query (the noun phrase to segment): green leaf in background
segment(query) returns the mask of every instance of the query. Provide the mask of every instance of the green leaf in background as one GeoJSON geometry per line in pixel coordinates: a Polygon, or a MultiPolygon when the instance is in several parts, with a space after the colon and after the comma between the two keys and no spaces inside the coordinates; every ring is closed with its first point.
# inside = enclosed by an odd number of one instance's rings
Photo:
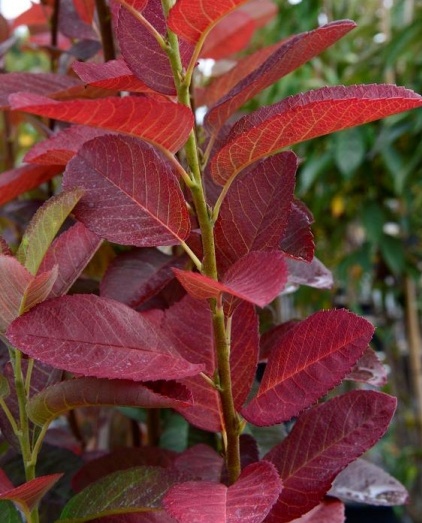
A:
{"type": "Polygon", "coordinates": [[[167,411],[169,412],[162,413],[165,415],[164,428],[160,438],[160,447],[177,452],[183,452],[187,447],[189,426],[186,420],[180,415],[175,412],[167,411]]]}
{"type": "Polygon", "coordinates": [[[334,155],[336,164],[345,179],[349,179],[353,174],[356,169],[360,166],[364,159],[366,150],[364,138],[364,135],[361,129],[353,128],[341,132],[334,136],[334,155]]]}
{"type": "Polygon", "coordinates": [[[386,220],[386,216],[384,211],[380,204],[376,202],[371,202],[363,206],[362,211],[361,217],[363,225],[365,229],[366,237],[371,243],[378,244],[383,233],[383,227],[386,220]]]}
{"type": "Polygon", "coordinates": [[[380,242],[380,249],[383,257],[387,265],[392,272],[396,275],[400,274],[404,271],[405,267],[405,253],[401,239],[386,235],[382,235],[380,242]]]}
{"type": "Polygon", "coordinates": [[[0,511],[1,519],[2,523],[22,523],[22,519],[19,512],[11,501],[0,500],[0,511]]]}

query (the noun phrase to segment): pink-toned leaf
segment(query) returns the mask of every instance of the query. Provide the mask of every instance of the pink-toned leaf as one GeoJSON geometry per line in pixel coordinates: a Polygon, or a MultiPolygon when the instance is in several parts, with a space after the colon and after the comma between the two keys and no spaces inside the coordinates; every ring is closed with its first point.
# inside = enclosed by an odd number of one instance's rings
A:
{"type": "Polygon", "coordinates": [[[408,499],[408,493],[403,485],[397,480],[376,465],[362,459],[358,459],[347,466],[335,479],[332,487],[329,492],[329,495],[336,496],[343,500],[379,506],[392,506],[405,504],[408,499]]]}
{"type": "Polygon", "coordinates": [[[229,268],[225,274],[222,283],[197,273],[173,269],[176,276],[189,294],[195,298],[200,299],[217,298],[223,293],[231,295],[262,307],[268,304],[280,293],[286,282],[287,274],[283,253],[275,252],[255,252],[251,251],[229,268]]]}
{"type": "Polygon", "coordinates": [[[297,200],[293,202],[287,226],[280,243],[281,250],[289,256],[299,260],[310,262],[314,259],[315,246],[312,232],[310,227],[313,222],[313,216],[307,207],[301,202],[297,200]]]}
{"type": "Polygon", "coordinates": [[[1,75],[0,90],[0,108],[4,109],[9,107],[9,103],[8,99],[9,95],[13,94],[19,91],[27,90],[34,94],[45,95],[53,95],[73,87],[81,85],[78,79],[67,76],[50,73],[22,73],[10,73],[1,75]]]}
{"type": "Polygon", "coordinates": [[[47,251],[41,264],[39,270],[40,273],[51,269],[56,265],[58,272],[57,277],[49,294],[50,298],[61,296],[66,293],[79,276],[101,244],[102,240],[95,234],[85,227],[82,223],[78,222],[69,229],[60,235],[52,244],[47,251]]]}
{"type": "Polygon", "coordinates": [[[84,83],[93,86],[100,87],[104,89],[132,91],[132,92],[151,93],[152,91],[149,87],[135,76],[123,60],[111,60],[102,64],[83,62],[76,62],[71,66],[84,83]]]}
{"type": "Polygon", "coordinates": [[[259,109],[253,113],[242,118],[234,125],[227,139],[227,144],[212,158],[211,167],[214,180],[221,185],[228,183],[243,169],[252,163],[264,157],[275,153],[288,146],[337,131],[359,125],[422,106],[422,97],[410,90],[392,85],[358,85],[360,86],[346,86],[326,87],[290,97],[276,104],[259,109]]]}
{"type": "Polygon", "coordinates": [[[157,447],[123,447],[125,448],[116,449],[105,455],[89,461],[80,468],[72,478],[72,488],[75,492],[79,492],[92,483],[109,474],[117,471],[139,466],[154,466],[168,468],[172,466],[177,454],[168,450],[157,447]]]}
{"type": "Polygon", "coordinates": [[[276,4],[271,0],[252,0],[244,4],[238,10],[245,12],[251,16],[255,21],[257,27],[264,27],[276,16],[278,12],[278,8],[276,4]]]}
{"type": "Polygon", "coordinates": [[[10,500],[23,507],[30,512],[37,505],[40,500],[64,474],[50,474],[52,475],[41,476],[27,482],[17,487],[15,487],[9,490],[3,490],[0,494],[0,499],[6,500],[10,500]]]}
{"type": "Polygon", "coordinates": [[[180,474],[173,470],[165,469],[161,467],[139,466],[125,470],[112,473],[87,487],[71,499],[64,508],[60,517],[60,521],[69,523],[77,521],[90,521],[99,517],[128,513],[138,513],[138,521],[142,521],[141,517],[148,512],[155,512],[161,509],[161,501],[164,494],[169,488],[181,480],[180,474]]]}
{"type": "Polygon", "coordinates": [[[176,4],[170,11],[168,22],[169,28],[179,36],[193,44],[204,38],[220,19],[247,1],[248,0],[221,0],[217,2],[208,2],[204,0],[179,0],[176,4]]]}
{"type": "MultiPolygon", "coordinates": [[[[235,67],[226,74],[232,79],[238,79],[234,87],[210,109],[205,120],[205,127],[215,133],[227,119],[242,105],[264,89],[316,56],[341,38],[357,25],[353,22],[348,20],[336,21],[320,27],[312,31],[296,35],[275,46],[273,51],[268,57],[263,53],[247,59],[248,67],[254,66],[246,77],[239,81],[235,67]]],[[[245,64],[240,64],[240,70],[243,74],[245,70],[245,64]]]]}
{"type": "Polygon", "coordinates": [[[357,362],[350,373],[344,378],[347,380],[361,382],[380,387],[385,385],[387,382],[387,368],[379,359],[375,351],[369,347],[368,348],[357,362]]]}
{"type": "Polygon", "coordinates": [[[33,146],[24,157],[24,161],[41,165],[60,165],[65,166],[84,143],[96,137],[104,135],[111,132],[100,129],[79,125],[73,125],[58,132],[33,146]]]}
{"type": "Polygon", "coordinates": [[[288,272],[288,286],[296,287],[300,285],[304,285],[315,288],[322,289],[330,289],[333,285],[333,277],[331,271],[326,268],[321,261],[314,257],[311,262],[306,262],[302,260],[294,259],[290,259],[286,256],[286,261],[288,272]]]}
{"type": "Polygon", "coordinates": [[[64,187],[69,190],[78,187],[84,188],[85,193],[75,210],[76,217],[96,234],[113,242],[140,247],[177,244],[186,239],[190,232],[190,218],[184,197],[172,166],[168,161],[149,145],[129,137],[105,136],[94,139],[83,145],[75,157],[69,162],[64,175],[64,187]]]}
{"type": "Polygon", "coordinates": [[[329,489],[334,478],[350,463],[356,459],[377,442],[387,429],[396,408],[396,399],[388,395],[373,391],[353,391],[308,410],[300,416],[289,435],[264,457],[277,467],[283,484],[283,491],[267,518],[268,523],[285,523],[306,513],[319,503],[329,489]]]}
{"type": "Polygon", "coordinates": [[[63,171],[63,167],[60,165],[41,166],[35,165],[25,165],[3,172],[0,176],[0,204],[6,203],[12,200],[18,196],[28,191],[37,187],[41,184],[51,179],[56,175],[63,171]]]}
{"type": "Polygon", "coordinates": [[[47,250],[59,230],[68,216],[83,194],[83,190],[79,188],[75,188],[69,191],[63,192],[51,198],[40,207],[35,214],[25,232],[16,254],[17,259],[28,269],[31,274],[36,274],[47,250]]]}
{"type": "Polygon", "coordinates": [[[217,222],[215,226],[215,238],[219,270],[224,271],[240,258],[251,251],[274,251],[279,250],[280,244],[288,223],[293,197],[297,159],[293,152],[285,152],[263,161],[245,175],[235,180],[222,204],[217,222]]]}
{"type": "Polygon", "coordinates": [[[100,519],[89,520],[93,523],[176,523],[176,520],[169,515],[163,510],[157,510],[153,512],[141,513],[133,513],[121,514],[110,516],[101,517],[100,519]]]}
{"type": "Polygon", "coordinates": [[[32,398],[28,404],[28,415],[33,422],[41,426],[48,424],[58,416],[78,407],[99,406],[111,406],[116,405],[149,408],[169,408],[190,406],[191,402],[191,397],[187,389],[183,386],[174,382],[170,392],[167,382],[154,384],[150,386],[120,379],[112,380],[93,378],[78,378],[71,380],[63,381],[44,390],[32,398]]]}
{"type": "Polygon", "coordinates": [[[262,522],[276,500],[281,490],[281,483],[275,468],[266,466],[265,461],[251,465],[244,469],[237,482],[228,487],[220,483],[208,482],[188,482],[173,486],[165,496],[163,502],[166,509],[179,523],[205,522],[232,523],[258,523],[262,522]]]}
{"type": "Polygon", "coordinates": [[[135,309],[163,289],[174,277],[171,267],[181,268],[186,262],[186,258],[182,256],[169,256],[156,249],[136,249],[119,255],[109,266],[100,284],[100,295],[120,301],[135,309]]]}
{"type": "Polygon", "coordinates": [[[259,426],[263,426],[287,421],[312,404],[340,382],[367,348],[375,328],[367,321],[345,310],[319,311],[288,330],[285,335],[279,339],[279,345],[271,350],[264,375],[256,397],[242,410],[242,414],[248,421],[259,426]]]}
{"type": "Polygon", "coordinates": [[[18,93],[10,96],[9,101],[13,109],[78,124],[82,124],[132,135],[171,151],[175,152],[183,146],[193,125],[193,116],[191,111],[185,106],[173,102],[133,96],[120,97],[110,97],[93,100],[85,100],[81,99],[59,102],[45,97],[30,93],[18,93]]]}
{"type": "Polygon", "coordinates": [[[8,330],[7,337],[13,345],[32,357],[68,371],[87,376],[114,379],[127,379],[139,381],[180,378],[197,374],[202,371],[203,366],[189,363],[176,352],[169,339],[149,320],[123,304],[93,295],[75,295],[55,298],[39,305],[28,313],[15,320],[8,330]],[[95,325],[95,330],[86,324],[85,318],[90,318],[90,325],[95,325]]]}
{"type": "Polygon", "coordinates": [[[204,444],[198,444],[188,449],[175,459],[174,466],[177,470],[187,477],[190,477],[196,480],[218,482],[220,481],[224,463],[222,456],[209,446],[204,444]]]}
{"type": "Polygon", "coordinates": [[[212,29],[206,39],[201,52],[201,58],[210,58],[215,60],[219,60],[227,57],[244,49],[248,45],[255,30],[256,26],[254,19],[247,13],[239,10],[231,13],[226,17],[212,29]]]}
{"type": "Polygon", "coordinates": [[[54,266],[48,271],[38,273],[29,284],[23,296],[21,305],[22,313],[26,312],[39,303],[47,299],[50,295],[58,276],[58,268],[54,266]]]}
{"type": "Polygon", "coordinates": [[[12,256],[12,252],[8,244],[4,238],[0,236],[0,254],[3,255],[12,256]]]}
{"type": "Polygon", "coordinates": [[[291,523],[344,523],[345,519],[345,506],[341,501],[331,498],[326,498],[320,504],[298,519],[291,520],[291,523]]]}

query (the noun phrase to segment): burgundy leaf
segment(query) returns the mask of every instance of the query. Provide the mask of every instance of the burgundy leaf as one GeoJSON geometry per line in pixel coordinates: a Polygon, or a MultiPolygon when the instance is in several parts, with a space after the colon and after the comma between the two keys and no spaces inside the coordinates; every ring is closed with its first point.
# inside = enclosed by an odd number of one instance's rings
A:
{"type": "Polygon", "coordinates": [[[3,255],[11,256],[13,255],[8,244],[4,238],[0,236],[0,254],[3,255]]]}
{"type": "Polygon", "coordinates": [[[396,399],[385,394],[373,391],[353,391],[330,400],[307,411],[301,415],[288,436],[264,457],[277,467],[283,484],[283,490],[277,502],[266,519],[268,523],[285,523],[306,513],[319,503],[329,489],[334,478],[348,465],[376,443],[385,432],[394,413],[396,405],[396,399]]]}
{"type": "Polygon", "coordinates": [[[220,19],[242,4],[246,3],[247,0],[220,0],[217,2],[210,2],[203,0],[179,0],[176,4],[170,11],[168,22],[169,28],[179,36],[193,44],[204,38],[220,19]]]}
{"type": "Polygon", "coordinates": [[[48,249],[39,269],[39,273],[45,272],[56,266],[58,270],[58,275],[50,292],[49,297],[51,298],[60,296],[66,293],[82,272],[103,241],[95,234],[85,227],[82,223],[78,222],[73,226],[58,237],[48,249]]]}
{"type": "Polygon", "coordinates": [[[174,466],[177,470],[187,477],[190,477],[196,480],[219,482],[221,478],[222,471],[224,464],[224,460],[222,456],[209,446],[204,444],[198,444],[188,449],[175,459],[174,466]]]}
{"type": "Polygon", "coordinates": [[[72,38],[88,40],[98,40],[98,35],[93,29],[92,25],[86,22],[81,19],[78,12],[76,11],[73,3],[66,0],[60,0],[60,7],[58,10],[58,28],[61,33],[69,38],[72,38]]]}
{"type": "Polygon", "coordinates": [[[102,64],[82,62],[74,62],[71,66],[85,84],[106,89],[121,91],[121,90],[134,92],[149,93],[153,92],[147,85],[136,77],[129,68],[124,61],[120,60],[111,60],[102,64]]]}
{"type": "Polygon", "coordinates": [[[58,132],[33,146],[29,152],[25,155],[24,159],[26,162],[44,165],[60,165],[65,166],[84,143],[96,137],[104,135],[111,132],[95,128],[79,125],[73,125],[58,132]]]}
{"type": "Polygon", "coordinates": [[[242,118],[234,125],[225,145],[212,159],[211,168],[214,180],[221,185],[231,182],[240,171],[252,163],[264,157],[277,152],[286,147],[309,139],[383,118],[387,116],[422,106],[422,97],[410,90],[392,85],[360,85],[346,87],[342,86],[326,87],[290,97],[276,104],[259,109],[253,113],[242,118]]]}
{"type": "Polygon", "coordinates": [[[365,320],[345,310],[320,311],[288,330],[285,335],[278,340],[279,344],[271,350],[265,372],[257,395],[242,411],[242,415],[253,424],[263,426],[287,421],[312,404],[341,381],[368,346],[374,331],[373,326],[365,320]]]}
{"type": "Polygon", "coordinates": [[[37,187],[43,183],[50,180],[64,169],[61,165],[44,166],[34,165],[23,165],[23,166],[11,169],[11,170],[3,172],[0,177],[0,204],[6,203],[12,200],[18,196],[28,191],[37,187]]]}
{"type": "Polygon", "coordinates": [[[380,387],[385,385],[387,382],[387,368],[379,359],[374,350],[368,347],[361,357],[357,362],[350,373],[344,378],[347,380],[361,382],[380,387]]]}
{"type": "Polygon", "coordinates": [[[24,92],[10,95],[9,100],[13,109],[68,122],[82,124],[131,135],[141,138],[163,148],[175,152],[183,146],[193,125],[193,116],[191,110],[185,106],[173,102],[142,97],[132,96],[120,97],[110,97],[94,100],[82,99],[58,102],[35,94],[24,92]]]}
{"type": "Polygon", "coordinates": [[[64,474],[50,474],[52,475],[41,476],[27,482],[17,487],[5,490],[6,485],[4,483],[0,487],[0,499],[6,500],[10,500],[24,508],[29,513],[37,505],[40,500],[62,476],[64,474]]]}
{"type": "Polygon", "coordinates": [[[135,249],[117,256],[110,265],[100,284],[100,296],[111,298],[126,304],[132,308],[136,308],[161,291],[174,277],[171,267],[182,267],[186,262],[185,256],[169,256],[156,249],[135,249]]]}
{"type": "Polygon", "coordinates": [[[360,503],[367,503],[371,505],[382,506],[402,505],[406,503],[408,499],[408,494],[404,486],[394,478],[376,465],[362,459],[358,459],[347,466],[335,479],[329,494],[341,498],[339,499],[360,503]]]}
{"type": "Polygon", "coordinates": [[[288,223],[293,197],[297,159],[293,152],[284,152],[261,162],[253,169],[245,175],[236,179],[222,204],[215,227],[215,238],[218,263],[220,270],[224,271],[240,258],[251,251],[274,251],[279,250],[280,242],[288,223]]]}
{"type": "Polygon", "coordinates": [[[176,485],[169,490],[165,496],[163,502],[166,509],[179,523],[203,522],[234,523],[258,523],[262,522],[281,491],[281,483],[275,468],[266,466],[265,461],[249,465],[242,473],[236,483],[229,487],[219,483],[203,481],[199,482],[192,481],[176,485]]]}
{"type": "Polygon", "coordinates": [[[41,426],[48,424],[56,417],[78,407],[101,406],[127,406],[149,408],[169,408],[190,406],[191,402],[191,397],[186,388],[179,384],[172,383],[171,397],[167,395],[159,389],[154,390],[146,385],[120,379],[115,380],[92,378],[78,378],[71,380],[67,380],[47,388],[32,398],[28,404],[28,415],[33,422],[41,426]]]}
{"type": "Polygon", "coordinates": [[[28,313],[15,320],[8,330],[7,336],[10,342],[25,353],[32,357],[68,371],[88,376],[113,379],[127,379],[138,381],[180,378],[197,374],[202,370],[204,366],[189,363],[176,352],[169,339],[165,336],[145,317],[121,303],[91,295],[75,295],[55,298],[39,305],[28,313]],[[90,323],[86,324],[86,318],[90,318],[90,323]]]}
{"type": "Polygon", "coordinates": [[[145,246],[168,245],[176,244],[186,239],[190,232],[190,224],[189,213],[178,181],[170,163],[149,145],[129,137],[103,136],[92,140],[84,145],[69,163],[64,174],[64,186],[68,189],[79,187],[85,188],[85,193],[75,210],[76,217],[95,233],[110,241],[126,245],[145,246]]]}
{"type": "Polygon", "coordinates": [[[344,523],[345,519],[345,508],[343,503],[337,499],[327,498],[320,504],[298,519],[291,520],[291,523],[344,523]]]}
{"type": "Polygon", "coordinates": [[[280,246],[281,250],[291,257],[308,262],[312,261],[314,257],[315,245],[314,246],[313,235],[310,226],[313,222],[313,217],[311,213],[303,203],[297,200],[293,202],[287,226],[281,241],[280,246]]]}
{"type": "Polygon", "coordinates": [[[269,303],[280,293],[286,282],[287,274],[283,254],[276,252],[250,252],[230,267],[225,274],[222,283],[200,274],[174,269],[174,273],[189,294],[198,299],[216,298],[224,293],[234,296],[263,307],[269,303]]]}
{"type": "Polygon", "coordinates": [[[286,261],[288,272],[288,286],[296,287],[300,285],[304,285],[315,288],[322,289],[330,289],[333,285],[333,277],[331,272],[323,265],[321,261],[314,257],[311,262],[308,262],[296,259],[290,259],[286,256],[286,261]]]}
{"type": "MultiPolygon", "coordinates": [[[[258,55],[255,60],[249,58],[248,64],[255,65],[248,76],[240,81],[220,100],[211,108],[206,117],[205,125],[209,131],[216,132],[227,119],[241,106],[261,91],[289,73],[295,70],[308,61],[319,54],[357,26],[354,22],[347,20],[343,21],[336,21],[309,32],[299,34],[288,39],[275,46],[274,50],[268,58],[262,54],[258,55]]],[[[236,79],[236,66],[227,74],[236,79]]],[[[241,65],[241,72],[245,66],[241,65]]]]}

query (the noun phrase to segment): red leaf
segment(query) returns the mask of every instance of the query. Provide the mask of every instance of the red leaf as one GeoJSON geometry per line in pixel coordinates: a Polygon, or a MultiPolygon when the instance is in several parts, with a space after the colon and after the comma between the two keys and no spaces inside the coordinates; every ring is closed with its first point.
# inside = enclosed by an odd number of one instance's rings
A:
{"type": "Polygon", "coordinates": [[[379,359],[375,351],[369,347],[368,347],[361,357],[356,363],[352,370],[345,378],[347,380],[361,382],[380,387],[385,385],[387,382],[387,371],[386,367],[379,359]]]}
{"type": "Polygon", "coordinates": [[[281,250],[291,257],[308,262],[312,261],[314,257],[315,245],[314,246],[313,235],[310,226],[313,222],[313,217],[311,213],[303,203],[297,200],[293,202],[286,229],[280,243],[281,250]]]}
{"type": "Polygon", "coordinates": [[[256,397],[243,409],[242,414],[248,421],[259,426],[264,426],[287,421],[312,404],[341,381],[367,347],[374,331],[373,326],[365,320],[345,310],[319,311],[290,329],[279,340],[278,346],[273,348],[269,355],[266,369],[256,397]]]}
{"type": "Polygon", "coordinates": [[[276,252],[250,252],[230,267],[225,274],[221,283],[203,275],[191,272],[174,269],[174,273],[189,294],[195,298],[200,299],[216,298],[225,293],[239,298],[262,307],[268,304],[280,293],[286,282],[287,274],[283,254],[276,252]]]}
{"type": "Polygon", "coordinates": [[[214,180],[221,185],[228,183],[243,169],[252,163],[264,157],[277,152],[283,148],[309,139],[383,118],[387,116],[422,106],[422,97],[410,90],[392,85],[362,85],[348,87],[340,86],[323,88],[290,97],[276,104],[259,109],[253,113],[242,118],[234,125],[227,139],[226,145],[212,158],[211,167],[214,180]]]}
{"type": "Polygon", "coordinates": [[[75,9],[81,20],[88,24],[92,24],[95,8],[95,0],[73,0],[73,4],[75,9]]]}
{"type": "Polygon", "coordinates": [[[245,4],[240,7],[239,10],[245,12],[251,16],[255,21],[257,27],[264,27],[276,16],[278,12],[278,8],[276,4],[270,0],[251,0],[245,4]]]}
{"type": "Polygon", "coordinates": [[[408,499],[408,494],[404,486],[398,481],[376,465],[362,459],[358,459],[350,464],[337,476],[329,493],[330,495],[338,497],[344,500],[360,503],[367,503],[371,505],[382,506],[388,506],[401,505],[406,503],[408,499]]]}
{"type": "Polygon", "coordinates": [[[222,204],[215,227],[215,237],[218,265],[220,270],[224,271],[240,258],[251,251],[272,251],[279,250],[280,243],[287,226],[292,204],[297,162],[296,156],[291,152],[285,152],[271,158],[264,160],[244,176],[240,177],[234,182],[222,204]]]}
{"type": "Polygon", "coordinates": [[[76,223],[75,225],[60,235],[49,248],[39,268],[39,273],[45,272],[57,266],[58,274],[48,298],[58,297],[66,293],[79,276],[99,247],[102,241],[99,237],[90,231],[81,223],[76,223]]]}
{"type": "Polygon", "coordinates": [[[0,180],[0,204],[6,203],[12,200],[18,196],[28,191],[37,187],[43,183],[51,179],[64,169],[61,165],[42,166],[34,165],[24,165],[1,173],[0,180]]]}
{"type": "Polygon", "coordinates": [[[171,164],[150,146],[133,138],[114,136],[105,136],[94,139],[82,146],[76,156],[69,162],[64,175],[64,186],[68,189],[79,187],[85,188],[85,193],[75,210],[76,217],[95,233],[110,241],[127,245],[144,246],[170,245],[179,243],[187,238],[190,232],[190,218],[183,194],[171,164]]]}
{"type": "Polygon", "coordinates": [[[309,32],[299,34],[292,37],[271,48],[272,52],[268,57],[263,53],[256,54],[251,58],[246,58],[247,62],[230,70],[226,75],[229,79],[225,79],[226,84],[236,82],[232,89],[210,109],[205,120],[205,127],[215,133],[227,119],[242,105],[264,89],[296,69],[323,51],[345,35],[357,25],[353,21],[346,20],[344,21],[336,21],[309,32]],[[250,73],[242,79],[247,64],[250,73]],[[236,70],[239,66],[242,76],[237,75],[236,70]]]}
{"type": "Polygon", "coordinates": [[[58,28],[60,33],[70,38],[74,38],[80,40],[98,40],[98,33],[94,31],[92,25],[83,21],[76,10],[73,1],[66,1],[61,3],[60,8],[58,11],[58,28]]]}
{"type": "Polygon", "coordinates": [[[326,498],[324,501],[307,513],[298,519],[294,519],[291,523],[344,523],[345,519],[345,508],[343,503],[336,499],[326,498]]]}
{"type": "Polygon", "coordinates": [[[38,477],[10,490],[3,490],[0,495],[0,499],[6,500],[10,500],[26,509],[30,512],[38,503],[41,499],[64,474],[52,474],[50,475],[42,476],[38,477]]]}
{"type": "Polygon", "coordinates": [[[265,461],[248,466],[242,473],[236,483],[229,487],[220,483],[208,482],[198,482],[192,481],[176,485],[169,490],[163,500],[166,510],[180,523],[202,522],[231,523],[258,523],[262,522],[281,491],[281,484],[278,475],[273,467],[267,467],[265,461]]]}
{"type": "Polygon", "coordinates": [[[78,125],[73,125],[54,134],[48,138],[36,144],[24,157],[24,161],[37,164],[46,165],[58,165],[65,166],[84,143],[96,137],[104,135],[111,132],[100,129],[78,125]]]}
{"type": "Polygon", "coordinates": [[[174,152],[181,148],[187,139],[193,123],[193,116],[191,111],[185,106],[168,101],[156,100],[144,97],[127,96],[122,98],[116,97],[109,97],[96,100],[73,100],[60,102],[30,93],[18,93],[10,96],[9,100],[13,109],[69,122],[88,125],[132,135],[174,152]]]}
{"type": "Polygon", "coordinates": [[[169,256],[156,249],[135,249],[117,256],[109,266],[106,273],[101,282],[100,287],[100,292],[101,296],[111,298],[126,304],[132,308],[136,308],[161,291],[174,277],[171,267],[182,267],[186,262],[185,256],[169,256]]]}
{"type": "Polygon", "coordinates": [[[33,3],[30,8],[25,11],[14,20],[12,26],[12,30],[21,25],[27,25],[27,26],[48,24],[52,11],[51,7],[41,4],[33,3]]]}
{"type": "Polygon", "coordinates": [[[132,91],[133,92],[150,93],[154,92],[144,83],[135,76],[123,60],[111,60],[101,64],[96,63],[78,62],[74,62],[72,67],[84,83],[93,86],[100,87],[104,89],[132,91]]]}
{"type": "Polygon", "coordinates": [[[213,449],[207,445],[203,444],[197,444],[183,452],[182,454],[175,459],[174,466],[183,476],[191,477],[196,480],[219,482],[220,481],[224,463],[223,457],[213,449]]]}
{"type": "Polygon", "coordinates": [[[160,332],[151,321],[121,303],[91,295],[75,295],[52,299],[39,305],[28,313],[15,320],[8,330],[7,336],[13,345],[32,357],[68,371],[87,376],[114,379],[127,379],[138,381],[180,378],[197,374],[202,371],[203,366],[189,363],[176,352],[169,339],[160,332]],[[87,327],[86,318],[90,318],[90,322],[95,328],[87,327]]]}
{"type": "Polygon", "coordinates": [[[385,394],[373,391],[353,391],[335,398],[307,411],[301,415],[288,436],[264,457],[277,467],[283,483],[283,490],[277,502],[268,516],[266,522],[271,523],[285,523],[306,513],[318,504],[330,487],[333,480],[343,468],[373,446],[385,432],[396,408],[396,399],[385,394]]]}
{"type": "Polygon", "coordinates": [[[147,408],[166,408],[185,407],[191,405],[191,396],[185,387],[175,382],[171,384],[171,392],[168,396],[168,387],[157,387],[157,384],[149,386],[121,379],[114,380],[93,378],[78,378],[71,380],[67,380],[47,388],[32,398],[28,404],[28,415],[33,422],[41,426],[48,424],[56,417],[78,407],[101,406],[127,406],[147,408]]]}
{"type": "Polygon", "coordinates": [[[242,4],[246,3],[247,0],[220,0],[217,2],[210,2],[203,0],[179,0],[176,4],[170,11],[168,19],[169,28],[179,36],[188,41],[195,44],[207,34],[215,25],[220,19],[242,4]]]}

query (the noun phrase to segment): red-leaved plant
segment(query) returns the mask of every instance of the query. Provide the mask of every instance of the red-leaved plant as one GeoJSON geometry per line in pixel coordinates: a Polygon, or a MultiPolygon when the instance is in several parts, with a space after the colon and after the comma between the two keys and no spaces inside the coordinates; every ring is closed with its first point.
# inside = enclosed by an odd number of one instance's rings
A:
{"type": "Polygon", "coordinates": [[[291,97],[241,116],[237,111],[255,95],[325,50],[355,27],[351,20],[336,21],[240,57],[255,30],[274,16],[274,6],[265,0],[115,0],[109,4],[118,54],[106,36],[105,2],[61,1],[61,30],[68,38],[86,43],[97,38],[93,27],[101,26],[105,60],[75,61],[69,74],[3,73],[0,83],[0,104],[20,119],[26,113],[69,123],[30,149],[23,164],[0,175],[1,203],[6,203],[64,171],[62,189],[38,209],[14,254],[3,238],[0,243],[0,328],[4,343],[0,381],[1,427],[3,437],[21,452],[27,481],[16,488],[0,468],[0,500],[12,500],[33,523],[39,520],[37,505],[61,474],[36,475],[37,458],[51,421],[75,408],[90,406],[128,406],[149,409],[174,409],[192,426],[216,435],[179,453],[147,446],[115,452],[87,462],[74,478],[75,494],[64,507],[59,521],[219,523],[300,522],[343,523],[345,499],[383,504],[404,502],[406,495],[401,486],[378,468],[358,458],[386,432],[397,403],[392,396],[365,387],[327,399],[325,395],[345,379],[382,385],[385,376],[367,370],[380,365],[369,345],[374,330],[371,323],[345,310],[321,311],[301,321],[271,325],[268,313],[259,334],[261,312],[291,286],[330,287],[330,273],[314,256],[310,211],[293,196],[298,158],[288,147],[309,139],[422,106],[422,97],[394,84],[326,87],[291,97]],[[117,255],[108,268],[96,294],[67,293],[105,240],[114,244],[117,255]],[[199,58],[228,59],[231,68],[210,80],[197,72],[199,58]],[[259,362],[266,365],[260,383],[255,379],[259,362]],[[203,124],[195,118],[199,106],[206,110],[203,124]],[[272,449],[262,452],[261,441],[270,439],[272,449]]]}

